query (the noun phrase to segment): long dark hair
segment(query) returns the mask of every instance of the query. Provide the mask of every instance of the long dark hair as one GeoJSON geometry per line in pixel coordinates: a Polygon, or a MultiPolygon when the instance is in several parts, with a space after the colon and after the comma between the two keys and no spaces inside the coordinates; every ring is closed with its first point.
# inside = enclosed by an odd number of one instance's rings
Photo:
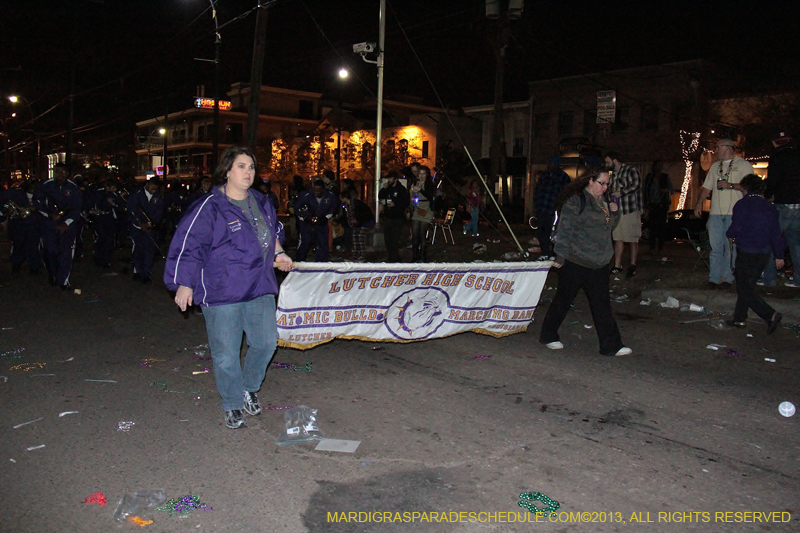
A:
{"type": "Polygon", "coordinates": [[[255,154],[247,147],[231,145],[224,153],[214,173],[214,176],[218,182],[225,181],[227,178],[227,172],[230,171],[235,160],[240,155],[245,155],[251,158],[255,167],[255,176],[259,176],[258,169],[258,163],[255,154]]]}
{"type": "Polygon", "coordinates": [[[588,173],[574,180],[564,188],[556,203],[556,211],[560,210],[564,203],[570,198],[579,194],[582,194],[584,189],[588,186],[589,182],[596,179],[601,173],[608,173],[604,170],[596,170],[596,171],[588,173]]]}

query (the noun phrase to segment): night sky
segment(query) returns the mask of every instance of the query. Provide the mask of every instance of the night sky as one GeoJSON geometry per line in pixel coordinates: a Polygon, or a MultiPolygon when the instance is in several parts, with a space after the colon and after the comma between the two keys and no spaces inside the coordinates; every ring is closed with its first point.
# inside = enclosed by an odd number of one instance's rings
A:
{"type": "MultiPolygon", "coordinates": [[[[192,58],[213,58],[213,25],[207,0],[4,0],[0,6],[0,95],[20,94],[30,102],[33,115],[39,117],[33,129],[54,136],[64,131],[72,61],[75,65],[76,127],[86,130],[75,138],[129,136],[135,122],[164,112],[166,94],[171,111],[189,107],[197,85],[205,84],[209,96],[213,86],[213,65],[192,58]]],[[[796,86],[800,8],[797,2],[610,2],[527,1],[522,20],[512,22],[512,38],[507,54],[505,100],[527,99],[527,81],[552,77],[702,58],[738,75],[730,93],[796,86]]],[[[385,96],[421,96],[429,105],[438,105],[437,92],[446,106],[491,104],[493,98],[494,64],[491,45],[494,24],[485,18],[483,0],[396,0],[388,2],[385,96]]],[[[352,53],[352,43],[377,40],[379,0],[279,0],[270,6],[264,84],[323,92],[334,100],[340,92],[336,70],[344,64],[354,72],[344,88],[345,99],[356,101],[377,90],[376,68],[352,53]]],[[[222,37],[221,86],[224,91],[234,82],[249,82],[255,24],[254,0],[219,0],[218,11],[222,37]]]]}

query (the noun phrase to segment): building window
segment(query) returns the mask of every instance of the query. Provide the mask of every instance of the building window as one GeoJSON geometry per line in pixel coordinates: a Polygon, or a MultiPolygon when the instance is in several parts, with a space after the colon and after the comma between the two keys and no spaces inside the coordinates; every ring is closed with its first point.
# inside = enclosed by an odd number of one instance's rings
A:
{"type": "Polygon", "coordinates": [[[591,136],[595,134],[597,130],[597,120],[596,113],[589,111],[584,111],[584,117],[583,132],[584,136],[591,136]]]}
{"type": "Polygon", "coordinates": [[[649,105],[643,105],[641,109],[640,126],[640,131],[645,132],[657,132],[659,124],[659,110],[657,107],[649,105]]]}
{"type": "Polygon", "coordinates": [[[558,132],[559,136],[572,135],[574,130],[574,113],[571,111],[560,112],[559,117],[558,132]]]}
{"type": "Polygon", "coordinates": [[[206,127],[207,126],[203,125],[202,126],[198,126],[197,131],[197,141],[200,142],[205,142],[206,136],[206,127]]]}
{"type": "Polygon", "coordinates": [[[422,150],[421,157],[424,158],[428,158],[429,156],[429,141],[426,140],[422,142],[422,150]]]}
{"type": "Polygon", "coordinates": [[[615,121],[612,125],[611,131],[615,133],[627,131],[629,127],[629,108],[625,107],[617,106],[616,111],[615,117],[615,121]]]}
{"type": "Polygon", "coordinates": [[[551,119],[550,113],[542,113],[536,114],[534,126],[535,130],[535,136],[538,138],[546,138],[550,137],[551,119]]]}
{"type": "Polygon", "coordinates": [[[409,155],[408,152],[408,140],[402,139],[397,143],[398,147],[398,161],[401,165],[405,166],[407,163],[409,155]]]}
{"type": "Polygon", "coordinates": [[[367,167],[368,163],[372,162],[372,145],[368,142],[363,142],[361,150],[361,163],[362,167],[367,167]]]}
{"type": "Polygon", "coordinates": [[[313,101],[305,100],[299,100],[299,118],[306,119],[313,119],[313,101]]]}
{"type": "Polygon", "coordinates": [[[515,157],[519,157],[523,156],[524,152],[524,139],[520,137],[515,137],[513,141],[512,156],[515,157]]]}
{"type": "Polygon", "coordinates": [[[243,137],[243,125],[235,123],[229,123],[226,127],[226,143],[235,144],[241,142],[243,137]]]}

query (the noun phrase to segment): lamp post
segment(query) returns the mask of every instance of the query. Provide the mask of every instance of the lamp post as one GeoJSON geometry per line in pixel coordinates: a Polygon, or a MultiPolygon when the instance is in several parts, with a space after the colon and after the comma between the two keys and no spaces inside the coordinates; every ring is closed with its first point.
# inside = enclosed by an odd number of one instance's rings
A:
{"type": "MultiPolygon", "coordinates": [[[[10,95],[8,98],[10,102],[15,104],[22,100],[27,106],[30,113],[31,119],[31,124],[34,120],[34,114],[30,102],[24,97],[17,95],[10,95]]],[[[41,174],[40,173],[41,147],[41,140],[40,135],[33,132],[36,137],[37,141],[36,156],[36,176],[38,180],[41,174]]]]}
{"type": "MultiPolygon", "coordinates": [[[[340,84],[339,89],[338,114],[337,141],[337,155],[336,159],[337,167],[336,171],[337,181],[341,182],[341,143],[342,121],[342,87],[340,84]]],[[[342,67],[338,73],[340,80],[344,81],[348,77],[349,73],[346,68],[342,67]]]]}

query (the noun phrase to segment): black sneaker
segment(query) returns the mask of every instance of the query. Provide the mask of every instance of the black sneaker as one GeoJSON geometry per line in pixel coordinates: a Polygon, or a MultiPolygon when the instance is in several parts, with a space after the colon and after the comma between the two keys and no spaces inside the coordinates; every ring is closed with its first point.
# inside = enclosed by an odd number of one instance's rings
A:
{"type": "Polygon", "coordinates": [[[231,410],[225,411],[225,422],[228,428],[237,429],[243,427],[248,427],[242,415],[242,411],[237,409],[238,410],[231,410]]]}
{"type": "Polygon", "coordinates": [[[262,412],[262,408],[258,399],[256,393],[252,392],[244,391],[244,411],[250,415],[254,416],[258,415],[262,412]]]}
{"type": "Polygon", "coordinates": [[[56,286],[58,285],[57,278],[55,275],[50,274],[48,277],[48,283],[52,286],[56,286]]]}
{"type": "Polygon", "coordinates": [[[770,320],[767,324],[767,334],[771,334],[775,332],[782,319],[782,313],[775,312],[770,320]]]}
{"type": "Polygon", "coordinates": [[[629,279],[633,278],[636,274],[637,269],[636,265],[630,265],[628,269],[627,270],[626,278],[629,279]]]}

